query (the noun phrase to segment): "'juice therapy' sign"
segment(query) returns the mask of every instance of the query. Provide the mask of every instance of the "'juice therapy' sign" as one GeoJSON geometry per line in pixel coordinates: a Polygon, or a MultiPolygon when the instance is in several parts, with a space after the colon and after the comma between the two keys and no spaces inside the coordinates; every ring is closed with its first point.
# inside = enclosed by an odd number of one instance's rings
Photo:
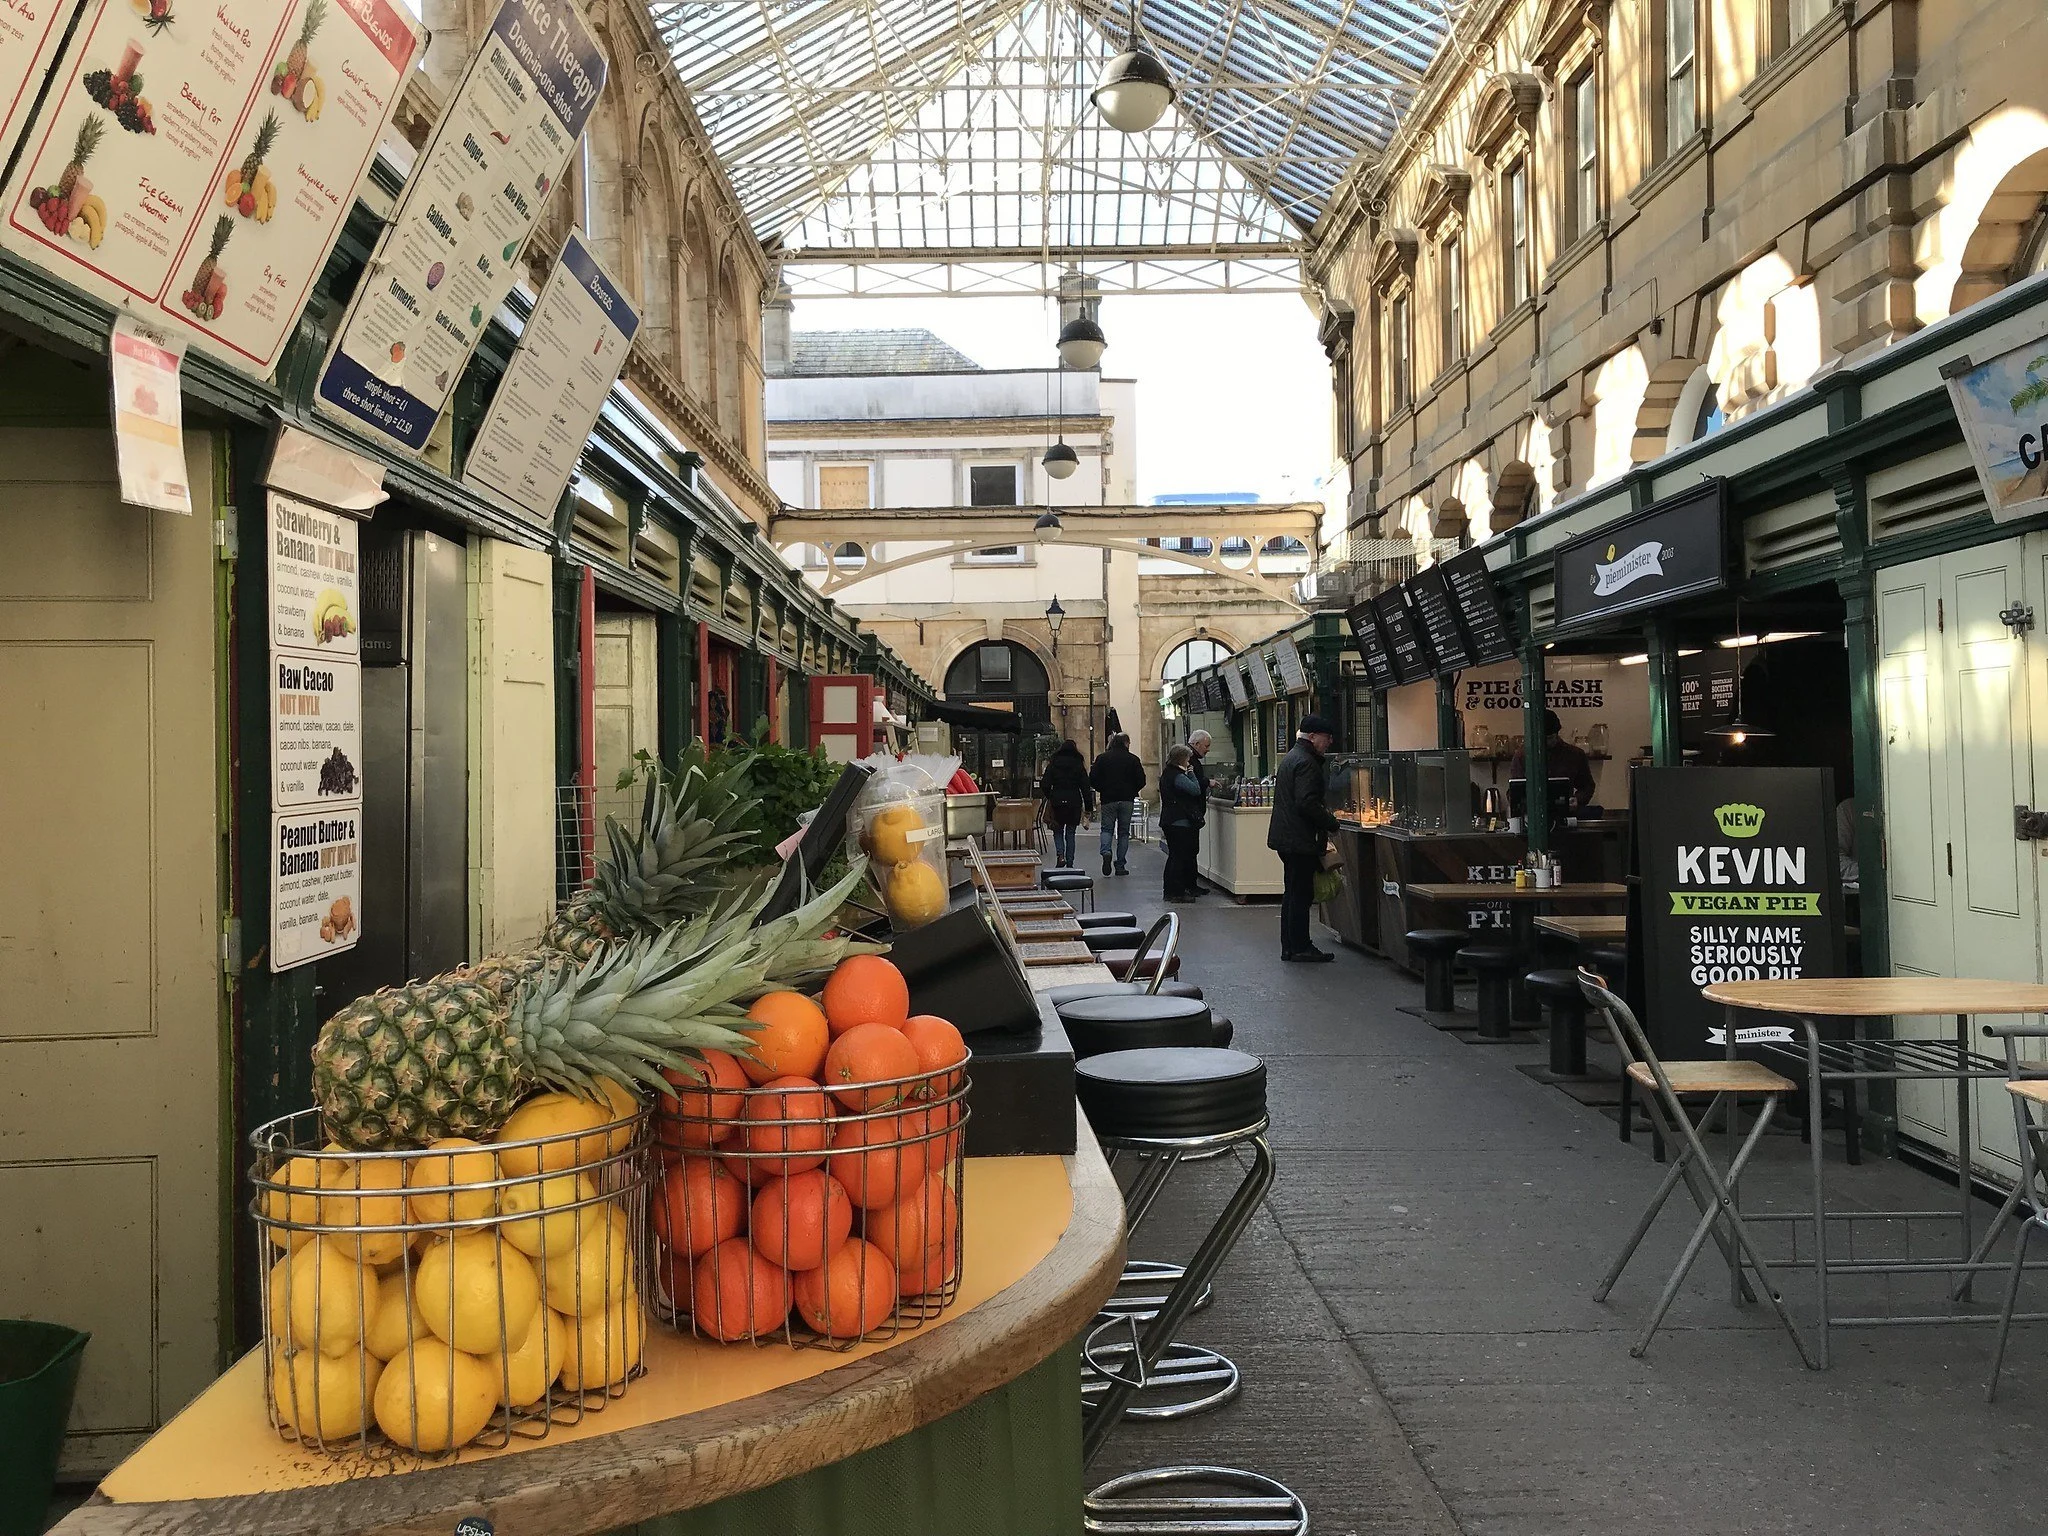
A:
{"type": "Polygon", "coordinates": [[[1642,768],[1635,771],[1631,791],[1640,879],[1633,918],[1642,941],[1645,1023],[1660,1054],[1697,1053],[1719,1043],[1725,1011],[1701,997],[1701,989],[1716,982],[1838,975],[1842,924],[1834,831],[1832,773],[1818,768],[1642,768]]]}
{"type": "Polygon", "coordinates": [[[1978,365],[1965,358],[1943,369],[1952,403],[1967,440],[1993,518],[2001,522],[2048,510],[2048,338],[2040,338],[1978,365]]]}

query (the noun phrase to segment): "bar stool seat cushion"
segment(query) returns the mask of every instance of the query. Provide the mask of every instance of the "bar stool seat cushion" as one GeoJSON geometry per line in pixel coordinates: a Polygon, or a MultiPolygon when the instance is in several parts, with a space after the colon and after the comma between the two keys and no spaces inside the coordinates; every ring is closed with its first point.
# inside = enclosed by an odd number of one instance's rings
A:
{"type": "Polygon", "coordinates": [[[1470,934],[1469,930],[1455,929],[1426,928],[1407,931],[1404,936],[1407,946],[1411,951],[1425,955],[1454,955],[1467,944],[1470,934]]]}
{"type": "Polygon", "coordinates": [[[1521,954],[1514,946],[1502,944],[1466,944],[1456,953],[1459,961],[1474,970],[1490,971],[1511,970],[1521,961],[1521,954]]]}
{"type": "Polygon", "coordinates": [[[1039,879],[1042,888],[1052,890],[1079,889],[1092,889],[1093,881],[1092,877],[1082,872],[1073,870],[1056,870],[1044,872],[1039,879]]]}
{"type": "Polygon", "coordinates": [[[1168,1046],[1207,1046],[1214,1043],[1213,1017],[1206,1003],[1196,1000],[1127,993],[1080,999],[1060,1006],[1058,1011],[1077,1060],[1112,1051],[1168,1046]]]}
{"type": "MultiPolygon", "coordinates": [[[[1156,949],[1147,952],[1143,966],[1136,966],[1138,952],[1134,948],[1096,952],[1096,959],[1120,979],[1131,980],[1138,977],[1149,978],[1159,970],[1159,953],[1156,949]],[[1132,972],[1136,965],[1135,977],[1132,972]]],[[[1167,964],[1165,974],[1169,978],[1177,976],[1181,966],[1181,956],[1175,953],[1167,964]]]]}
{"type": "Polygon", "coordinates": [[[1145,1139],[1194,1138],[1223,1135],[1257,1126],[1266,1117],[1266,1070],[1263,1062],[1248,1053],[1203,1046],[1121,1050],[1091,1057],[1075,1065],[1076,1095],[1098,1137],[1145,1139]]]}
{"type": "Polygon", "coordinates": [[[1137,927],[1137,918],[1134,913],[1102,910],[1091,913],[1081,914],[1079,920],[1083,928],[1108,927],[1137,927]]]}
{"type": "Polygon", "coordinates": [[[1234,1040],[1234,1024],[1229,1018],[1217,1017],[1212,1020],[1212,1036],[1209,1043],[1213,1048],[1229,1048],[1234,1040]]]}
{"type": "MultiPolygon", "coordinates": [[[[1056,1010],[1063,1004],[1082,998],[1120,994],[1143,994],[1146,990],[1146,982],[1111,981],[1076,983],[1051,989],[1044,996],[1056,1010]]],[[[1162,982],[1156,995],[1200,999],[1204,996],[1202,988],[1194,983],[1171,980],[1162,982]]]]}
{"type": "Polygon", "coordinates": [[[1584,995],[1580,988],[1576,971],[1561,968],[1530,971],[1524,978],[1525,986],[1544,1003],[1582,1010],[1586,1007],[1584,995]]]}
{"type": "Polygon", "coordinates": [[[1585,952],[1584,957],[1587,964],[1614,989],[1618,990],[1627,970],[1627,949],[1621,946],[1603,945],[1589,948],[1585,952]]]}
{"type": "Polygon", "coordinates": [[[1082,932],[1083,941],[1092,950],[1099,952],[1111,949],[1135,949],[1145,936],[1144,930],[1135,927],[1121,928],[1084,928],[1082,932]]]}

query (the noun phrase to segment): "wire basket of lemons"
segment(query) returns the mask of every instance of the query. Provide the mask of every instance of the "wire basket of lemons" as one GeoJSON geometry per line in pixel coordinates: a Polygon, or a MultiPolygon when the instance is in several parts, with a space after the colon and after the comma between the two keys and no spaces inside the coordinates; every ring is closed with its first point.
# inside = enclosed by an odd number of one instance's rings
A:
{"type": "Polygon", "coordinates": [[[652,1116],[622,1095],[597,1102],[551,1092],[522,1103],[488,1143],[452,1138],[411,1150],[350,1151],[326,1140],[318,1112],[306,1109],[253,1132],[252,1211],[259,1232],[266,1403],[272,1425],[286,1438],[322,1451],[377,1456],[450,1456],[466,1446],[501,1447],[602,1409],[639,1375],[647,1322],[642,1291],[652,1116]]]}

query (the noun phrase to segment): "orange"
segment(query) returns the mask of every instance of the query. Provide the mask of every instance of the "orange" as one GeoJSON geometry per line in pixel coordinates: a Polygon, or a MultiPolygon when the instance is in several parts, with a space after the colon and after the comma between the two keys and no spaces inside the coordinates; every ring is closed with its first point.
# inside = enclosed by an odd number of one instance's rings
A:
{"type": "Polygon", "coordinates": [[[829,1168],[856,1205],[866,1208],[894,1203],[923,1178],[926,1170],[926,1143],[916,1142],[898,1146],[907,1133],[903,1118],[886,1116],[878,1118],[845,1118],[835,1123],[830,1143],[829,1168]]]}
{"type": "Polygon", "coordinates": [[[961,1033],[951,1022],[934,1015],[916,1015],[908,1019],[901,1030],[917,1055],[920,1071],[933,1080],[920,1087],[915,1096],[922,1098],[942,1096],[959,1088],[960,1074],[946,1070],[967,1062],[969,1052],[961,1033]]]}
{"type": "Polygon", "coordinates": [[[741,1143],[746,1152],[769,1155],[769,1161],[753,1174],[756,1182],[766,1174],[786,1176],[819,1167],[828,1138],[829,1101],[814,1079],[794,1075],[775,1078],[763,1085],[763,1091],[750,1095],[741,1143]]]}
{"type": "Polygon", "coordinates": [[[842,961],[825,984],[822,999],[831,1034],[835,1036],[863,1023],[877,1023],[900,1029],[908,1018],[909,998],[908,985],[899,969],[881,955],[858,955],[842,961]]]}
{"type": "Polygon", "coordinates": [[[924,1151],[927,1169],[939,1173],[957,1159],[960,1152],[963,1133],[959,1126],[961,1107],[957,1102],[943,1102],[934,1105],[907,1110],[900,1116],[906,1138],[915,1138],[924,1151]]]}
{"type": "Polygon", "coordinates": [[[713,1161],[691,1157],[664,1170],[650,1209],[654,1234],[672,1250],[692,1258],[742,1231],[747,1209],[747,1193],[741,1182],[713,1161]]]}
{"type": "Polygon", "coordinates": [[[800,1316],[816,1332],[830,1337],[855,1338],[871,1331],[888,1319],[897,1299],[897,1269],[880,1249],[857,1239],[846,1242],[824,1265],[796,1274],[790,1287],[800,1316]]]}
{"type": "Polygon", "coordinates": [[[691,1308],[694,1325],[699,1332],[724,1341],[763,1336],[782,1326],[790,1309],[790,1286],[785,1272],[756,1253],[745,1238],[735,1237],[720,1242],[696,1260],[692,1270],[691,1308]]]}
{"type": "Polygon", "coordinates": [[[952,1253],[944,1248],[927,1251],[910,1264],[898,1271],[898,1288],[901,1296],[907,1298],[923,1296],[940,1290],[954,1279],[955,1271],[952,1253]]]}
{"type": "Polygon", "coordinates": [[[937,1175],[928,1175],[922,1186],[897,1204],[869,1211],[864,1224],[864,1235],[901,1267],[910,1267],[922,1253],[951,1249],[958,1218],[951,1190],[937,1175]]]}
{"type": "Polygon", "coordinates": [[[846,1242],[852,1228],[852,1204],[840,1182],[821,1170],[812,1170],[774,1181],[755,1197],[752,1208],[753,1245],[763,1257],[792,1271],[814,1269],[846,1242]]]}
{"type": "Polygon", "coordinates": [[[663,1146],[700,1149],[729,1138],[744,1109],[741,1091],[749,1082],[740,1062],[728,1052],[707,1049],[701,1055],[701,1077],[675,1069],[664,1069],[662,1075],[677,1091],[674,1097],[657,1098],[658,1135],[663,1146]]]}
{"type": "Polygon", "coordinates": [[[757,1085],[785,1076],[816,1077],[822,1068],[831,1036],[824,1014],[813,1000],[794,992],[773,992],[760,997],[748,1010],[747,1018],[755,1023],[751,1053],[738,1059],[747,1077],[757,1085]]]}
{"type": "Polygon", "coordinates": [[[840,1102],[856,1110],[879,1110],[902,1102],[914,1085],[906,1081],[920,1073],[916,1050],[900,1030],[878,1023],[857,1024],[832,1040],[825,1062],[825,1081],[840,1102]]]}

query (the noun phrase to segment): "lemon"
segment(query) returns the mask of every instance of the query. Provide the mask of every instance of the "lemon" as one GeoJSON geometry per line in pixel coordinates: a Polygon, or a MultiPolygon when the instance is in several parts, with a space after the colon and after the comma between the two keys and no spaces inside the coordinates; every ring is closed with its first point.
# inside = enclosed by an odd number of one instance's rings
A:
{"type": "Polygon", "coordinates": [[[361,1263],[374,1266],[388,1263],[403,1254],[408,1236],[398,1229],[406,1223],[405,1172],[402,1160],[396,1158],[364,1158],[324,1162],[319,1174],[322,1187],[330,1191],[319,1199],[320,1220],[324,1226],[379,1229],[356,1234],[334,1234],[329,1239],[359,1257],[361,1263]]]}
{"type": "Polygon", "coordinates": [[[634,1121],[642,1107],[641,1099],[628,1087],[609,1078],[599,1076],[596,1081],[607,1121],[622,1122],[609,1132],[606,1151],[608,1156],[616,1156],[632,1145],[635,1128],[634,1121]]]}
{"type": "Polygon", "coordinates": [[[475,1220],[493,1215],[498,1193],[494,1188],[452,1188],[456,1186],[490,1185],[498,1176],[495,1154],[466,1138],[453,1137],[430,1142],[427,1151],[442,1156],[423,1156],[414,1160],[404,1182],[412,1192],[406,1205],[414,1222],[442,1223],[475,1220]]]}
{"type": "Polygon", "coordinates": [[[359,1435],[368,1420],[367,1405],[384,1367],[383,1361],[354,1348],[333,1356],[306,1349],[275,1353],[272,1364],[272,1391],[279,1423],[307,1438],[327,1442],[359,1435]]]}
{"type": "Polygon", "coordinates": [[[438,1453],[466,1444],[484,1430],[497,1410],[500,1388],[499,1373],[477,1356],[452,1349],[438,1338],[429,1337],[416,1342],[386,1365],[376,1387],[372,1404],[376,1423],[393,1442],[423,1453],[438,1453]]]}
{"type": "Polygon", "coordinates": [[[301,1349],[339,1355],[357,1347],[378,1319],[382,1296],[379,1277],[355,1263],[339,1245],[346,1240],[321,1235],[273,1265],[268,1282],[270,1327],[277,1340],[288,1338],[301,1349]]]}
{"type": "Polygon", "coordinates": [[[567,1343],[576,1330],[575,1320],[566,1318],[544,1305],[538,1307],[523,1344],[508,1357],[500,1381],[500,1403],[515,1408],[526,1408],[543,1397],[549,1384],[559,1372],[567,1343]]]}
{"type": "Polygon", "coordinates": [[[868,835],[871,853],[877,862],[886,865],[905,865],[917,860],[923,838],[913,841],[911,835],[925,830],[926,824],[915,808],[908,805],[894,805],[881,810],[870,823],[868,835]]]}
{"type": "Polygon", "coordinates": [[[414,1293],[420,1313],[433,1333],[460,1351],[497,1357],[503,1349],[516,1349],[522,1344],[540,1297],[539,1282],[526,1256],[499,1243],[491,1234],[483,1233],[443,1238],[422,1255],[414,1281],[414,1293]]]}
{"type": "Polygon", "coordinates": [[[885,900],[892,918],[909,926],[920,926],[935,920],[945,912],[948,902],[946,884],[932,867],[920,860],[899,865],[890,871],[885,884],[885,900]]]}
{"type": "Polygon", "coordinates": [[[506,1242],[531,1257],[546,1253],[552,1257],[566,1254],[578,1241],[579,1225],[595,1219],[599,1208],[589,1203],[597,1198],[596,1186],[585,1174],[565,1173],[506,1186],[501,1198],[501,1209],[504,1217],[524,1216],[522,1220],[505,1220],[501,1226],[506,1242]]]}
{"type": "Polygon", "coordinates": [[[408,1302],[404,1273],[395,1271],[379,1278],[379,1297],[375,1313],[364,1337],[365,1348],[378,1360],[387,1361],[402,1351],[410,1339],[429,1337],[432,1333],[419,1309],[417,1274],[413,1281],[413,1295],[408,1302]]]}
{"type": "MultiPolygon", "coordinates": [[[[319,1199],[316,1194],[285,1193],[273,1188],[263,1194],[263,1213],[268,1220],[310,1226],[318,1221],[319,1199]]],[[[316,1190],[320,1184],[318,1160],[307,1156],[297,1156],[271,1174],[271,1183],[295,1189],[316,1190]]],[[[267,1229],[271,1242],[295,1250],[312,1237],[313,1233],[272,1227],[267,1229]]]]}
{"type": "Polygon", "coordinates": [[[542,1172],[562,1172],[597,1163],[604,1157],[608,1139],[605,1135],[589,1136],[576,1134],[596,1129],[615,1118],[608,1107],[561,1092],[548,1092],[529,1100],[514,1110],[497,1133],[499,1164],[507,1176],[520,1177],[542,1172]],[[538,1146],[514,1146],[507,1143],[574,1136],[538,1146]]]}
{"type": "Polygon", "coordinates": [[[629,1223],[623,1211],[616,1205],[606,1204],[583,1209],[580,1238],[569,1252],[545,1263],[545,1286],[548,1303],[561,1312],[588,1317],[619,1297],[627,1289],[632,1265],[629,1223]]]}
{"type": "Polygon", "coordinates": [[[598,1390],[624,1381],[631,1370],[639,1364],[647,1330],[637,1294],[628,1293],[624,1298],[582,1318],[555,1316],[553,1325],[566,1330],[560,1374],[561,1385],[572,1391],[598,1390]]]}

